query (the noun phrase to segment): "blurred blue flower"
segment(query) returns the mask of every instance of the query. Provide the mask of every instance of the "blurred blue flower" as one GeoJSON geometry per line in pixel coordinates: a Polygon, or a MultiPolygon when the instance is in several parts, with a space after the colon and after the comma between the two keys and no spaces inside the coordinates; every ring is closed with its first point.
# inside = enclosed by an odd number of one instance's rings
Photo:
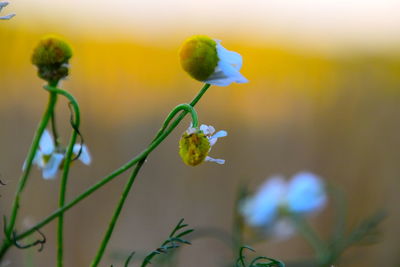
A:
{"type": "Polygon", "coordinates": [[[281,238],[287,237],[293,234],[295,230],[288,216],[289,214],[305,215],[319,211],[324,208],[327,202],[327,197],[324,184],[318,176],[308,172],[301,172],[293,176],[291,180],[287,181],[282,176],[276,176],[269,179],[264,183],[260,187],[254,195],[243,200],[240,206],[240,212],[243,216],[247,224],[253,227],[262,228],[265,232],[281,238]]]}

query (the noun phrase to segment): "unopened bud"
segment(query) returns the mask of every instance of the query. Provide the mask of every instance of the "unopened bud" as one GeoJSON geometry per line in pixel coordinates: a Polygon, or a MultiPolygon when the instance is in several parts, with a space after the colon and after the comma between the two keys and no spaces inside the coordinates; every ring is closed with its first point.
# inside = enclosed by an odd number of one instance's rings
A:
{"type": "Polygon", "coordinates": [[[58,37],[50,36],[51,37],[46,37],[40,41],[38,45],[34,50],[32,57],[32,63],[38,67],[38,76],[43,79],[49,82],[56,82],[65,77],[68,76],[68,62],[72,55],[72,51],[69,45],[64,41],[58,37]]]}
{"type": "Polygon", "coordinates": [[[179,153],[184,163],[190,166],[194,166],[198,165],[203,162],[206,158],[209,152],[210,148],[210,143],[207,137],[201,132],[196,132],[189,134],[185,132],[180,140],[179,145],[179,153]]]}

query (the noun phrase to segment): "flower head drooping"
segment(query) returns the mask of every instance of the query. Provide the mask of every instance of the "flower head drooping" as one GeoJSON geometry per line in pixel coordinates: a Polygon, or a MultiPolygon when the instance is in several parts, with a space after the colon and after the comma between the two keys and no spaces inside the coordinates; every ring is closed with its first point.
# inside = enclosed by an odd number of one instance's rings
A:
{"type": "MultiPolygon", "coordinates": [[[[0,20],[8,20],[15,16],[15,14],[8,14],[10,15],[0,16],[0,20]]],[[[0,2],[0,11],[6,6],[10,3],[7,2],[0,2]]]]}
{"type": "Polygon", "coordinates": [[[180,61],[183,68],[190,76],[199,81],[219,86],[227,86],[233,82],[240,83],[246,83],[247,79],[239,72],[242,65],[242,58],[240,54],[226,49],[221,45],[221,41],[212,39],[206,36],[196,35],[186,40],[180,50],[180,61]]]}
{"type": "Polygon", "coordinates": [[[227,136],[227,132],[222,130],[215,133],[214,127],[205,125],[201,125],[199,129],[195,128],[191,125],[185,132],[180,140],[179,145],[179,153],[184,163],[190,166],[196,166],[205,161],[214,162],[220,164],[224,164],[226,160],[220,159],[215,159],[208,156],[212,146],[217,142],[218,138],[227,136]]]}
{"type": "Polygon", "coordinates": [[[43,38],[35,49],[32,55],[32,63],[38,67],[38,76],[43,79],[49,82],[56,82],[68,76],[68,64],[69,60],[72,56],[72,51],[70,47],[67,42],[58,37],[52,36],[47,37],[43,38]]]}
{"type": "Polygon", "coordinates": [[[302,215],[306,215],[320,210],[326,205],[327,199],[324,185],[319,177],[311,173],[306,172],[302,172],[293,176],[292,180],[288,181],[279,176],[273,177],[267,180],[259,189],[255,195],[244,200],[241,204],[240,211],[247,223],[251,226],[264,229],[268,233],[281,238],[287,238],[295,232],[294,227],[287,215],[293,214],[302,215]]]}
{"type": "MultiPolygon", "coordinates": [[[[51,179],[55,178],[59,170],[63,168],[63,166],[65,155],[65,151],[63,148],[59,148],[54,145],[54,141],[52,137],[49,132],[45,129],[39,143],[39,147],[34,158],[33,163],[38,166],[38,168],[42,170],[42,175],[44,179],[51,179]]],[[[75,144],[73,148],[73,154],[78,155],[80,150],[79,160],[81,160],[84,164],[89,165],[91,162],[91,157],[87,148],[86,145],[75,144]]],[[[22,168],[25,169],[26,162],[22,168]]]]}

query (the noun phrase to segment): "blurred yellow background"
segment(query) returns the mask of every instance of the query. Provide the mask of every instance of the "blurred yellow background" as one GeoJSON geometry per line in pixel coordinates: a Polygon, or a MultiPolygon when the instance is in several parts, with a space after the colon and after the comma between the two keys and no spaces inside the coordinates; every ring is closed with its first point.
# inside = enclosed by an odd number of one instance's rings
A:
{"type": "MultiPolygon", "coordinates": [[[[235,194],[239,181],[246,181],[254,188],[270,175],[281,173],[288,176],[303,170],[315,172],[346,193],[349,203],[349,227],[354,226],[363,218],[379,208],[385,208],[390,214],[381,227],[383,235],[377,245],[352,249],[346,253],[340,266],[399,266],[400,211],[398,206],[400,179],[400,34],[399,2],[393,1],[255,1],[88,1],[41,1],[14,0],[1,14],[17,13],[11,21],[0,21],[0,126],[0,173],[7,186],[1,188],[1,214],[7,214],[33,133],[47,100],[43,85],[30,61],[31,52],[43,35],[51,33],[63,36],[73,47],[70,76],[61,86],[74,94],[80,103],[82,114],[82,133],[94,159],[90,168],[76,163],[72,171],[68,193],[70,199],[144,149],[170,110],[177,104],[190,101],[203,84],[192,80],[180,68],[177,53],[181,42],[192,34],[204,34],[222,40],[225,47],[240,53],[244,59],[242,72],[251,82],[245,84],[211,88],[198,105],[200,122],[227,130],[230,135],[213,148],[213,156],[226,159],[226,164],[220,167],[209,162],[195,168],[184,166],[176,152],[180,135],[189,123],[188,119],[150,156],[130,195],[109,246],[102,266],[123,265],[112,254],[128,255],[130,251],[147,251],[155,249],[182,216],[193,228],[214,227],[230,231],[235,194]]],[[[66,266],[87,266],[94,255],[127,177],[123,176],[81,203],[66,215],[66,266]]],[[[44,181],[35,168],[23,196],[18,226],[21,230],[44,217],[57,207],[58,180],[44,181]]],[[[200,239],[180,251],[180,267],[217,266],[236,257],[222,243],[212,239],[200,239]]],[[[43,228],[48,239],[44,252],[11,250],[7,256],[11,266],[55,266],[55,223],[43,228]]],[[[266,242],[255,247],[258,254],[285,260],[306,259],[312,256],[312,249],[298,236],[283,242],[266,242]]],[[[331,206],[313,219],[318,231],[325,237],[329,235],[334,215],[331,206]]],[[[70,133],[68,108],[65,101],[59,101],[57,112],[64,143],[70,133]]]]}

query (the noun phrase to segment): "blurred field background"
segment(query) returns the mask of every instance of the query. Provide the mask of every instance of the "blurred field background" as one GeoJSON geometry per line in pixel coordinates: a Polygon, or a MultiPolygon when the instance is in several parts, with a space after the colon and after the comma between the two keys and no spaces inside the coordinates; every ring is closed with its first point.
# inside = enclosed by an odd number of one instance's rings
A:
{"type": "MultiPolygon", "coordinates": [[[[193,168],[183,165],[177,153],[179,136],[189,124],[188,119],[150,156],[132,191],[109,245],[103,266],[123,266],[112,254],[128,255],[132,251],[149,251],[157,247],[182,216],[194,228],[213,227],[231,231],[233,203],[238,184],[245,180],[253,189],[270,175],[281,173],[289,176],[304,169],[315,172],[346,193],[349,203],[349,228],[379,208],[385,208],[390,214],[381,227],[382,233],[380,242],[373,246],[348,250],[340,266],[400,266],[400,212],[399,208],[400,164],[400,31],[399,3],[395,1],[200,1],[76,1],[14,0],[2,13],[18,13],[14,19],[0,22],[0,147],[0,173],[7,186],[1,187],[0,214],[9,214],[9,207],[33,133],[47,100],[47,93],[40,87],[44,84],[36,75],[36,70],[30,63],[31,51],[43,35],[50,33],[59,34],[69,41],[74,50],[69,79],[62,82],[62,87],[73,93],[80,103],[82,114],[82,133],[93,157],[92,166],[74,165],[70,178],[69,200],[144,149],[170,110],[177,104],[190,101],[202,85],[192,80],[180,68],[177,52],[182,40],[194,34],[204,34],[223,40],[224,47],[241,53],[244,59],[243,74],[251,81],[247,84],[224,87],[212,87],[198,105],[200,121],[228,131],[229,135],[213,147],[212,156],[227,159],[223,167],[209,163],[193,168]]],[[[95,253],[126,180],[126,174],[81,203],[66,215],[66,266],[87,266],[95,253]]],[[[58,180],[44,181],[35,169],[23,196],[19,229],[38,221],[57,207],[58,180]]],[[[222,242],[206,238],[194,241],[192,246],[183,248],[180,253],[180,267],[217,266],[236,257],[222,242]]],[[[55,266],[55,223],[43,229],[48,239],[43,252],[37,253],[35,249],[23,251],[13,248],[7,256],[13,266],[55,266]]],[[[297,236],[285,242],[266,242],[256,246],[258,254],[285,260],[311,258],[311,248],[297,236]]],[[[312,220],[322,236],[328,236],[334,215],[330,207],[312,220]]],[[[65,101],[59,101],[57,115],[65,144],[70,133],[68,108],[65,101]]]]}

